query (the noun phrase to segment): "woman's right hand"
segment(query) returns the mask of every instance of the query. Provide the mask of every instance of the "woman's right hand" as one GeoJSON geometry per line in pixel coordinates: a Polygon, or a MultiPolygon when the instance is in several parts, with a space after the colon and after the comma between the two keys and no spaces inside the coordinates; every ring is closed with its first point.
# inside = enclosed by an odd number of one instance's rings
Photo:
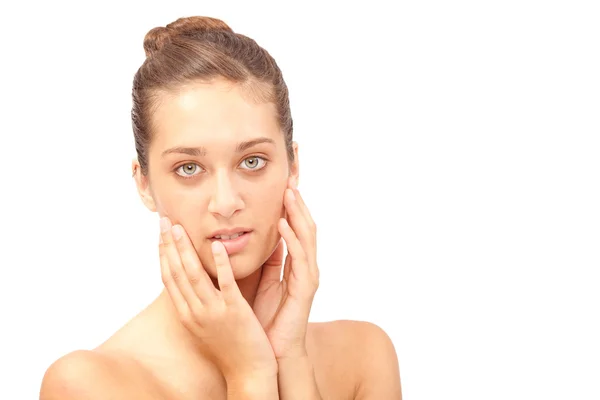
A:
{"type": "Polygon", "coordinates": [[[267,336],[252,309],[241,293],[235,280],[228,256],[222,243],[215,241],[212,246],[218,277],[219,289],[215,288],[209,276],[202,265],[191,241],[181,225],[171,226],[170,220],[166,217],[161,219],[161,242],[159,246],[162,279],[183,324],[197,339],[202,352],[210,357],[221,371],[228,382],[247,380],[277,376],[277,362],[267,336]]]}

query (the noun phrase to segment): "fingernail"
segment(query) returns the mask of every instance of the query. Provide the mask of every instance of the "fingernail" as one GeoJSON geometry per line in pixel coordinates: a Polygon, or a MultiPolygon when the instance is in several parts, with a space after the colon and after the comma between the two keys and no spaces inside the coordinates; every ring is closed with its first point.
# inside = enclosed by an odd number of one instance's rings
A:
{"type": "Polygon", "coordinates": [[[165,217],[164,217],[160,219],[160,228],[162,233],[166,232],[171,228],[171,224],[169,218],[165,217]]]}
{"type": "Polygon", "coordinates": [[[215,242],[212,242],[211,246],[213,253],[219,253],[221,251],[222,247],[221,243],[217,241],[213,241],[215,242]]]}
{"type": "Polygon", "coordinates": [[[182,225],[174,225],[172,229],[172,233],[175,240],[179,240],[183,235],[183,230],[181,226],[182,225]]]}

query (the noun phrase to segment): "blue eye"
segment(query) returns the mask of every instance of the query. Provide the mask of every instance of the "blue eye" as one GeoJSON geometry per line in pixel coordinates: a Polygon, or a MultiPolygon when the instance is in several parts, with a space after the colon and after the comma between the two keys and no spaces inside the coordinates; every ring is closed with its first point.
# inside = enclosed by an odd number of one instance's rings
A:
{"type": "Polygon", "coordinates": [[[186,163],[188,164],[184,164],[177,168],[176,173],[181,176],[185,178],[188,178],[197,175],[196,171],[200,172],[201,168],[198,164],[192,163],[186,163]],[[182,173],[178,172],[182,170],[182,173]]]}
{"type": "Polygon", "coordinates": [[[266,165],[266,161],[264,158],[256,156],[252,156],[245,159],[244,159],[240,165],[243,169],[254,170],[258,170],[262,169],[266,165]]]}

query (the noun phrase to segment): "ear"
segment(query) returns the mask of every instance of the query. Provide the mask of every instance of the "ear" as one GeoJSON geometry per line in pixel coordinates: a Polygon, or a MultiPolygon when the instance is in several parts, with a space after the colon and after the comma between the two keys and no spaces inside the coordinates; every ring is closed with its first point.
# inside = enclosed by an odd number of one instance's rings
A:
{"type": "Polygon", "coordinates": [[[295,182],[296,186],[298,185],[299,175],[299,167],[298,150],[298,146],[297,142],[293,142],[292,144],[293,148],[294,158],[293,162],[290,167],[290,178],[295,182]]]}
{"type": "Polygon", "coordinates": [[[157,212],[156,205],[151,192],[149,182],[149,178],[142,173],[141,167],[136,157],[132,162],[132,171],[136,184],[139,195],[144,205],[152,212],[157,212]]]}

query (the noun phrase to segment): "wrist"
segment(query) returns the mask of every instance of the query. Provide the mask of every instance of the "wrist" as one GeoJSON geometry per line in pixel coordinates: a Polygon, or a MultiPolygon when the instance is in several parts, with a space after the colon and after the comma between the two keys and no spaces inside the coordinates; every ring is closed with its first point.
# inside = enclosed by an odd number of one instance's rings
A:
{"type": "Polygon", "coordinates": [[[298,354],[298,355],[282,357],[278,359],[278,377],[283,373],[289,374],[290,371],[302,371],[313,370],[313,365],[311,360],[307,354],[298,354]]]}
{"type": "Polygon", "coordinates": [[[234,376],[226,377],[227,389],[227,399],[232,400],[244,399],[245,400],[272,400],[279,399],[278,391],[277,372],[273,374],[266,374],[264,373],[240,376],[234,376]]]}
{"type": "Polygon", "coordinates": [[[276,360],[278,365],[281,365],[282,360],[284,362],[288,360],[299,360],[308,359],[308,353],[306,349],[306,345],[303,343],[299,343],[299,344],[291,346],[281,353],[276,355],[276,360]]]}
{"type": "Polygon", "coordinates": [[[317,382],[313,365],[307,354],[296,357],[287,357],[278,359],[279,370],[278,379],[279,392],[282,399],[287,400],[314,400],[321,399],[319,388],[317,382]]]}
{"type": "Polygon", "coordinates": [[[270,362],[259,364],[238,365],[231,368],[219,367],[223,376],[227,382],[243,382],[255,379],[268,379],[272,377],[276,377],[278,373],[278,365],[277,361],[274,357],[270,362]]]}

